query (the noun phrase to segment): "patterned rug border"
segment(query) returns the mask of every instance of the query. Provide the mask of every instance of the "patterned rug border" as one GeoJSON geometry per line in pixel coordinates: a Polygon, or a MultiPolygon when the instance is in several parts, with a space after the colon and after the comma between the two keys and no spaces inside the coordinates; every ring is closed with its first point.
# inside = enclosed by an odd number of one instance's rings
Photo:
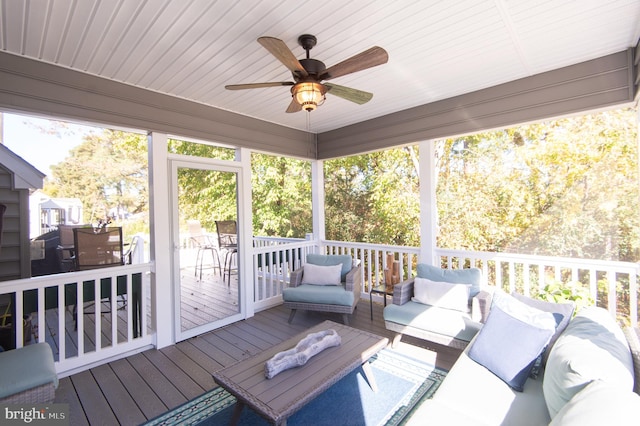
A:
{"type": "MultiPolygon", "coordinates": [[[[389,349],[384,349],[370,359],[378,369],[385,370],[400,377],[416,382],[422,381],[418,388],[409,398],[399,401],[398,406],[393,415],[386,421],[386,426],[394,426],[403,424],[409,418],[421,401],[432,397],[446,376],[448,371],[389,349]]],[[[220,387],[216,387],[190,400],[143,424],[144,426],[191,425],[195,425],[235,404],[236,398],[220,387]]]]}

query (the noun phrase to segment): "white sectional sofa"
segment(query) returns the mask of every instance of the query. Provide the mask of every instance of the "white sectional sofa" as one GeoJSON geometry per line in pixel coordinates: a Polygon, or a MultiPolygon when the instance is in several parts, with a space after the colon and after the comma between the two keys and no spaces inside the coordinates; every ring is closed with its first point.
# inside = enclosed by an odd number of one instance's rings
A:
{"type": "Polygon", "coordinates": [[[547,355],[546,364],[535,379],[527,374],[522,391],[517,391],[505,381],[476,360],[483,357],[496,359],[479,359],[495,370],[500,370],[501,364],[511,364],[527,344],[527,332],[510,329],[502,329],[492,306],[486,324],[458,359],[433,397],[420,405],[409,420],[409,425],[560,425],[613,425],[640,424],[640,397],[637,393],[640,387],[640,348],[637,335],[632,329],[622,330],[608,312],[602,308],[592,307],[582,309],[561,333],[555,335],[556,339],[547,355]],[[479,356],[474,346],[490,342],[492,349],[479,356]]]}

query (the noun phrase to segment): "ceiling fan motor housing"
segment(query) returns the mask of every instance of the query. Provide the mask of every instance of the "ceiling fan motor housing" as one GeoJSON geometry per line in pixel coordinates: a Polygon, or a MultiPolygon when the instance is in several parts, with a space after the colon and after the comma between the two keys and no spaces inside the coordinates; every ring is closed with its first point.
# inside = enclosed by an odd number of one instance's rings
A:
{"type": "MultiPolygon", "coordinates": [[[[317,77],[323,73],[327,69],[324,63],[320,61],[315,59],[311,59],[307,58],[298,60],[309,75],[314,77],[314,80],[318,81],[317,77]]],[[[294,72],[293,76],[296,81],[303,81],[298,77],[297,77],[294,72]]]]}

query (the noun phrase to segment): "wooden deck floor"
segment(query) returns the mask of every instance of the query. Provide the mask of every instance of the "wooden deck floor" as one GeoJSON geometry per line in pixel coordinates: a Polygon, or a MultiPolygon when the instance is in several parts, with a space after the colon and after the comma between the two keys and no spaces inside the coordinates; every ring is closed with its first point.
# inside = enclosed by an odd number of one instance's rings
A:
{"type": "MultiPolygon", "coordinates": [[[[340,317],[334,314],[298,311],[292,325],[286,322],[290,311],[280,306],[259,313],[251,318],[160,350],[151,350],[86,371],[60,380],[55,402],[69,404],[70,424],[75,425],[137,425],[157,416],[215,387],[211,372],[257,353],[327,319],[341,323],[340,317]]],[[[449,369],[461,352],[408,337],[403,339],[397,350],[433,363],[442,368],[449,369]]],[[[371,322],[369,304],[363,299],[351,320],[351,326],[391,338],[392,334],[385,329],[382,317],[382,305],[374,304],[374,320],[371,322]]]]}

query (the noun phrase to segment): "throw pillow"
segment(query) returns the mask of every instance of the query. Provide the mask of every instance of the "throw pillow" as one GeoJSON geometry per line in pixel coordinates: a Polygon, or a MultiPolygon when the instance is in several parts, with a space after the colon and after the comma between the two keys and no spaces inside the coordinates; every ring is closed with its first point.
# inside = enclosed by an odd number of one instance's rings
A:
{"type": "Polygon", "coordinates": [[[469,312],[469,293],[471,286],[470,284],[455,284],[443,282],[436,282],[423,278],[416,277],[414,281],[414,295],[413,300],[417,302],[437,307],[455,310],[463,312],[469,312]]]}
{"type": "Polygon", "coordinates": [[[518,300],[530,306],[543,311],[552,313],[556,322],[556,330],[551,338],[547,348],[544,352],[542,360],[542,365],[545,365],[550,351],[558,337],[565,329],[569,323],[575,309],[575,305],[573,302],[565,303],[555,303],[531,298],[514,292],[512,296],[518,300]]]}
{"type": "Polygon", "coordinates": [[[351,271],[353,263],[352,257],[349,255],[331,255],[311,254],[307,254],[306,263],[318,265],[322,266],[326,266],[341,265],[342,268],[341,273],[341,282],[345,280],[347,274],[351,271]]]}
{"type": "Polygon", "coordinates": [[[323,285],[340,285],[341,283],[340,277],[341,273],[342,265],[323,266],[306,263],[303,268],[302,284],[323,285]]]}
{"type": "Polygon", "coordinates": [[[599,380],[594,380],[572,398],[558,413],[553,419],[549,426],[572,425],[614,425],[618,426],[638,424],[638,413],[640,413],[640,396],[630,391],[624,391],[615,386],[599,380]]]}
{"type": "Polygon", "coordinates": [[[480,269],[476,268],[452,269],[444,269],[434,266],[421,263],[417,265],[417,277],[428,279],[432,281],[460,284],[471,284],[471,288],[469,296],[470,298],[476,295],[481,290],[481,281],[482,275],[480,269]]]}
{"type": "Polygon", "coordinates": [[[573,319],[556,342],[549,355],[543,378],[543,395],[552,420],[562,408],[566,404],[591,381],[600,379],[625,391],[632,391],[634,384],[633,363],[629,347],[622,331],[613,318],[606,309],[592,306],[581,310],[573,319]]]}
{"type": "Polygon", "coordinates": [[[486,322],[480,331],[468,353],[469,357],[489,370],[516,391],[523,392],[524,385],[535,361],[544,349],[555,330],[555,321],[552,314],[529,307],[505,294],[506,295],[495,298],[486,322]]]}

